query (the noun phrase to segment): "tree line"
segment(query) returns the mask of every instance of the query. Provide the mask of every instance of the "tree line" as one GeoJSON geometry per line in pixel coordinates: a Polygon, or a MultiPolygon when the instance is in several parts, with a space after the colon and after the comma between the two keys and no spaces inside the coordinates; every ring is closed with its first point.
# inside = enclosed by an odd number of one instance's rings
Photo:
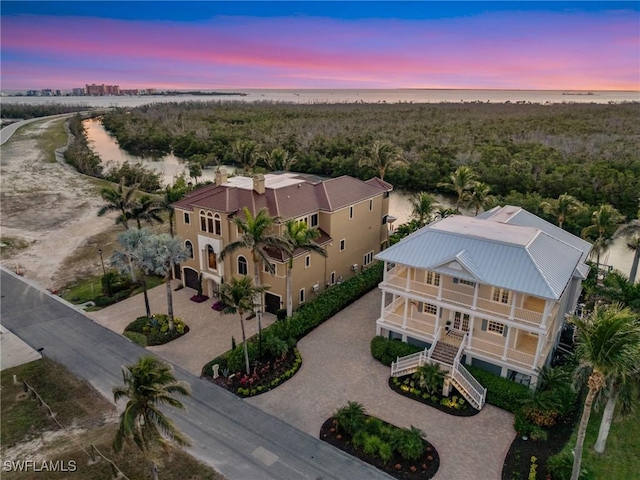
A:
{"type": "Polygon", "coordinates": [[[239,102],[149,104],[132,109],[117,109],[103,116],[104,126],[115,135],[121,147],[135,155],[173,154],[199,166],[228,164],[267,170],[274,164],[306,173],[335,176],[346,174],[365,179],[381,173],[361,159],[371,155],[376,143],[393,146],[407,166],[389,171],[385,179],[397,187],[415,191],[443,191],[440,186],[458,166],[470,166],[495,195],[518,204],[540,202],[566,193],[589,205],[611,204],[629,219],[635,218],[640,187],[640,122],[640,103],[613,105],[579,104],[530,105],[500,104],[357,104],[311,105],[267,103],[246,104],[239,102]]]}
{"type": "Polygon", "coordinates": [[[87,106],[68,104],[61,104],[53,103],[41,105],[23,104],[10,104],[3,104],[0,113],[0,118],[17,119],[28,119],[42,117],[52,115],[84,111],[89,110],[87,106]]]}

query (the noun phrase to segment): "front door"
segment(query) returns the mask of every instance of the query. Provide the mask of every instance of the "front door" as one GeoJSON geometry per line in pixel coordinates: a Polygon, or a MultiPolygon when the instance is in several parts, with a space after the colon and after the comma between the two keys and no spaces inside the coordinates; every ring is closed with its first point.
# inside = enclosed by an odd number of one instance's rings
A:
{"type": "Polygon", "coordinates": [[[469,325],[470,317],[468,314],[464,314],[458,311],[454,312],[453,327],[454,330],[460,330],[465,332],[469,332],[469,325]]]}
{"type": "Polygon", "coordinates": [[[186,287],[198,290],[199,285],[198,272],[190,268],[184,268],[185,284],[186,287]]]}

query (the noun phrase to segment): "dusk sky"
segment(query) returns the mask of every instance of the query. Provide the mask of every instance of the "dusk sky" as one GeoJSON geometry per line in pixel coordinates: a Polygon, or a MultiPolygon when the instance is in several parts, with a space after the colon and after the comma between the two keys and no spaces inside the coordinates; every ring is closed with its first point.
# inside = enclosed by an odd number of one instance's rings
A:
{"type": "Polygon", "coordinates": [[[69,89],[91,83],[117,84],[122,88],[193,89],[294,88],[448,88],[640,90],[640,2],[198,2],[62,2],[2,1],[1,26],[1,89],[69,89]]]}

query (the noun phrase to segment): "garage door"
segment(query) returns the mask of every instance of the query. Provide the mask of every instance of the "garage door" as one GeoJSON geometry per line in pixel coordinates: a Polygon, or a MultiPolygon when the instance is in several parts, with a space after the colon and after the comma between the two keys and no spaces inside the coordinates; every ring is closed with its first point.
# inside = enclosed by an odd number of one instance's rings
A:
{"type": "Polygon", "coordinates": [[[190,268],[186,268],[184,269],[185,281],[185,286],[193,289],[197,290],[199,285],[198,278],[198,272],[190,268]]]}
{"type": "Polygon", "coordinates": [[[276,314],[278,309],[280,309],[280,297],[276,295],[269,293],[265,293],[265,308],[268,313],[276,314]]]}

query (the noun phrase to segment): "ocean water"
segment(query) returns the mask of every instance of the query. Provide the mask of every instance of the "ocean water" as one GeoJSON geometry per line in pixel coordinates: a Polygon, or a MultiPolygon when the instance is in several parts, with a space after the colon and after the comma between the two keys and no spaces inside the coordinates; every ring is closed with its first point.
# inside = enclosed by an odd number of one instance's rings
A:
{"type": "Polygon", "coordinates": [[[49,97],[5,96],[0,98],[0,104],[21,103],[38,104],[61,103],[86,105],[88,107],[132,107],[153,103],[196,101],[211,102],[225,101],[258,102],[262,101],[313,104],[342,103],[465,103],[533,103],[542,104],[565,103],[607,103],[640,102],[640,91],[590,91],[508,90],[457,90],[435,89],[368,89],[350,90],[344,89],[328,90],[315,89],[283,90],[271,89],[223,90],[215,91],[243,93],[245,95],[219,95],[130,96],[78,97],[71,96],[49,97]]]}

